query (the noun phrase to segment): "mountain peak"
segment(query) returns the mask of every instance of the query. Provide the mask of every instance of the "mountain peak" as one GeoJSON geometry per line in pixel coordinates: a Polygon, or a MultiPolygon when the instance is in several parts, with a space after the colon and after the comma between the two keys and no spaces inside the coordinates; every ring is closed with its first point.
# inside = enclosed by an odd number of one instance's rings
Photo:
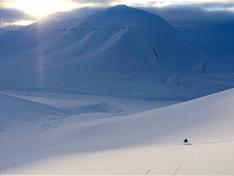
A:
{"type": "Polygon", "coordinates": [[[118,6],[113,6],[106,9],[102,11],[95,13],[87,18],[85,22],[81,25],[85,25],[85,26],[90,24],[95,25],[97,26],[101,24],[104,26],[119,26],[123,25],[134,26],[153,26],[158,28],[162,27],[163,28],[167,28],[171,25],[168,22],[159,16],[150,12],[145,11],[137,8],[131,7],[124,5],[116,5],[118,6]]]}
{"type": "Polygon", "coordinates": [[[112,6],[112,8],[128,8],[130,7],[124,4],[120,4],[118,5],[112,6]]]}
{"type": "Polygon", "coordinates": [[[110,7],[112,9],[130,9],[130,7],[124,4],[119,4],[121,5],[118,5],[110,7]]]}

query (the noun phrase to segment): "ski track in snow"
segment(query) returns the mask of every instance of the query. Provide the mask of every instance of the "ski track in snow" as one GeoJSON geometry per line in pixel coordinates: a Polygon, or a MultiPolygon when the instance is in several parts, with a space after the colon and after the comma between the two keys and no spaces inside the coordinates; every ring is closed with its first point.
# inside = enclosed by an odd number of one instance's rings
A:
{"type": "Polygon", "coordinates": [[[181,173],[182,169],[182,165],[181,165],[177,167],[176,167],[173,172],[172,175],[179,175],[181,173]]]}
{"type": "Polygon", "coordinates": [[[149,175],[151,173],[152,169],[147,170],[144,174],[145,175],[149,175]]]}

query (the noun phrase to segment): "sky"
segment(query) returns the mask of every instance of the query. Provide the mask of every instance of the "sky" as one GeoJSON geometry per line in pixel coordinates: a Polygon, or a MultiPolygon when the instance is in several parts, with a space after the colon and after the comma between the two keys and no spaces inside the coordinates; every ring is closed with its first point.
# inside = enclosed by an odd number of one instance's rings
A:
{"type": "Polygon", "coordinates": [[[115,5],[120,4],[125,4],[130,6],[134,6],[144,8],[156,8],[167,9],[173,7],[190,6],[195,6],[201,8],[206,11],[217,11],[234,13],[233,0],[1,0],[0,8],[1,22],[1,26],[8,25],[26,25],[43,18],[46,18],[47,16],[57,12],[64,12],[85,7],[93,7],[91,8],[99,7],[103,7],[115,5]]]}

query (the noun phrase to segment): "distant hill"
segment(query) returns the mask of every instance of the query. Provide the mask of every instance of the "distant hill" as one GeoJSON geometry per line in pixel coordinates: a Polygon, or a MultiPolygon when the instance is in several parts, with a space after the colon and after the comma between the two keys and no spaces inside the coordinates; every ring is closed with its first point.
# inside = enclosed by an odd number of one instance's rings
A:
{"type": "Polygon", "coordinates": [[[73,18],[56,21],[54,17],[44,22],[39,22],[15,31],[0,36],[0,44],[2,53],[1,58],[1,89],[25,90],[64,91],[95,94],[102,94],[116,96],[124,96],[144,98],[163,99],[188,99],[231,87],[232,87],[232,75],[221,75],[209,74],[209,64],[204,56],[197,52],[195,48],[171,25],[164,19],[154,14],[141,10],[121,5],[98,11],[84,18],[73,18]]]}

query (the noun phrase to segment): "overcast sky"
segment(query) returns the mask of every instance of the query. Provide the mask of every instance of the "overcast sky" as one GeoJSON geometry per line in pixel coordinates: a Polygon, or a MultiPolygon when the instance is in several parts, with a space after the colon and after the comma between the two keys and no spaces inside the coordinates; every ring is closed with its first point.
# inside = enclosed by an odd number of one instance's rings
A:
{"type": "MultiPolygon", "coordinates": [[[[99,7],[103,7],[115,5],[120,4],[124,4],[137,7],[148,9],[153,11],[156,10],[163,15],[168,15],[172,18],[174,17],[170,15],[172,11],[174,15],[175,14],[180,14],[174,16],[175,19],[179,16],[182,17],[182,14],[189,17],[186,18],[194,17],[198,12],[197,17],[202,14],[203,15],[209,12],[211,13],[215,13],[234,14],[234,0],[1,0],[1,6],[0,10],[1,20],[1,25],[16,24],[22,24],[24,25],[33,21],[40,19],[57,12],[73,10],[73,9],[85,7],[93,7],[91,8],[99,7]]],[[[204,18],[201,15],[200,18],[204,18]]]]}

